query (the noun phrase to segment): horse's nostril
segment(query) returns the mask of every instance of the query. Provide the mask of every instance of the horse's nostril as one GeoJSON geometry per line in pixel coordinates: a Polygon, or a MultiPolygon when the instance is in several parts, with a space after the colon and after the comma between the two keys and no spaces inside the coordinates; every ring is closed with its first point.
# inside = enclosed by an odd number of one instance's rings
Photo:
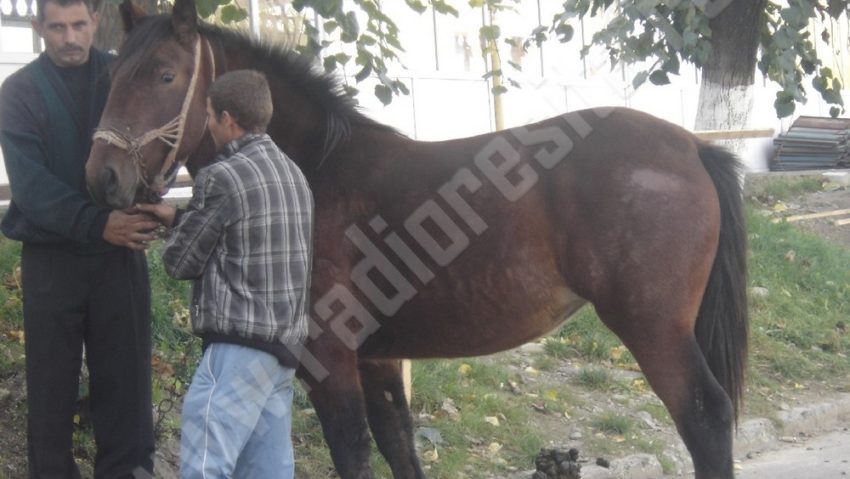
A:
{"type": "Polygon", "coordinates": [[[103,187],[103,191],[105,192],[108,197],[116,193],[118,189],[117,175],[114,169],[110,167],[105,167],[100,174],[100,183],[103,187]]]}

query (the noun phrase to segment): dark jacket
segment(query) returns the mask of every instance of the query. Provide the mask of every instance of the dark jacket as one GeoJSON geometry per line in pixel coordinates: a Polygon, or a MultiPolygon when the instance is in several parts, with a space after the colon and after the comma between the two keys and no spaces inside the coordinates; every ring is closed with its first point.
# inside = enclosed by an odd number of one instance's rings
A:
{"type": "Polygon", "coordinates": [[[112,56],[92,49],[89,63],[92,93],[88,101],[88,124],[83,124],[75,104],[56,67],[45,53],[9,77],[0,88],[0,140],[12,194],[12,201],[0,227],[7,237],[20,241],[61,246],[80,254],[94,254],[106,252],[115,247],[102,238],[110,210],[94,204],[87,190],[85,179],[85,166],[91,146],[91,138],[105,105],[109,87],[107,64],[112,56]]]}

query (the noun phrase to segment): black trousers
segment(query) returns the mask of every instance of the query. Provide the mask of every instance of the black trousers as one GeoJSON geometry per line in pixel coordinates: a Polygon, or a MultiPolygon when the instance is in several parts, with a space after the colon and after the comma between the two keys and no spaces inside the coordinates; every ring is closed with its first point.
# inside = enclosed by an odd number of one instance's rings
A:
{"type": "Polygon", "coordinates": [[[62,248],[24,244],[21,258],[27,378],[29,478],[78,478],[80,474],[71,454],[74,410],[79,388],[79,377],[84,343],[90,378],[91,417],[96,440],[95,479],[152,477],[154,447],[151,390],[151,312],[149,278],[144,254],[122,248],[106,254],[89,256],[76,255],[62,248]]]}

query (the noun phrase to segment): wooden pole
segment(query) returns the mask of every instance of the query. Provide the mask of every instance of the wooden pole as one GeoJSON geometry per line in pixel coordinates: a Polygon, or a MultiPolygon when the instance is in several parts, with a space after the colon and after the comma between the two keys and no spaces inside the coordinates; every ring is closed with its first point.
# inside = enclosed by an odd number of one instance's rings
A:
{"type": "Polygon", "coordinates": [[[708,141],[713,140],[730,140],[754,138],[772,138],[775,132],[774,129],[750,129],[746,130],[716,130],[694,131],[693,134],[702,140],[708,141]]]}
{"type": "Polygon", "coordinates": [[[839,209],[830,211],[815,213],[795,215],[790,216],[782,218],[776,218],[771,221],[777,223],[785,221],[786,222],[794,222],[804,220],[821,218],[841,215],[850,214],[850,209],[839,209]]]}
{"type": "Polygon", "coordinates": [[[401,363],[402,375],[404,391],[405,396],[408,406],[410,405],[412,397],[412,364],[410,360],[404,359],[401,363]]]}

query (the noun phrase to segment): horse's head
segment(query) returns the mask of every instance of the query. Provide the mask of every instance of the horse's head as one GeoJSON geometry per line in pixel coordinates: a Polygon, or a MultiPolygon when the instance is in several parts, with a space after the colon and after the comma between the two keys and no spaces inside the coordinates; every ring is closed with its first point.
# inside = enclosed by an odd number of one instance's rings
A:
{"type": "Polygon", "coordinates": [[[112,87],[98,128],[86,167],[86,177],[89,190],[98,203],[121,209],[140,201],[158,201],[175,177],[178,169],[192,155],[211,156],[212,143],[206,133],[205,94],[215,74],[214,53],[208,41],[199,32],[194,0],[176,0],[171,17],[148,16],[126,0],[120,7],[127,38],[112,70],[112,87]]]}

